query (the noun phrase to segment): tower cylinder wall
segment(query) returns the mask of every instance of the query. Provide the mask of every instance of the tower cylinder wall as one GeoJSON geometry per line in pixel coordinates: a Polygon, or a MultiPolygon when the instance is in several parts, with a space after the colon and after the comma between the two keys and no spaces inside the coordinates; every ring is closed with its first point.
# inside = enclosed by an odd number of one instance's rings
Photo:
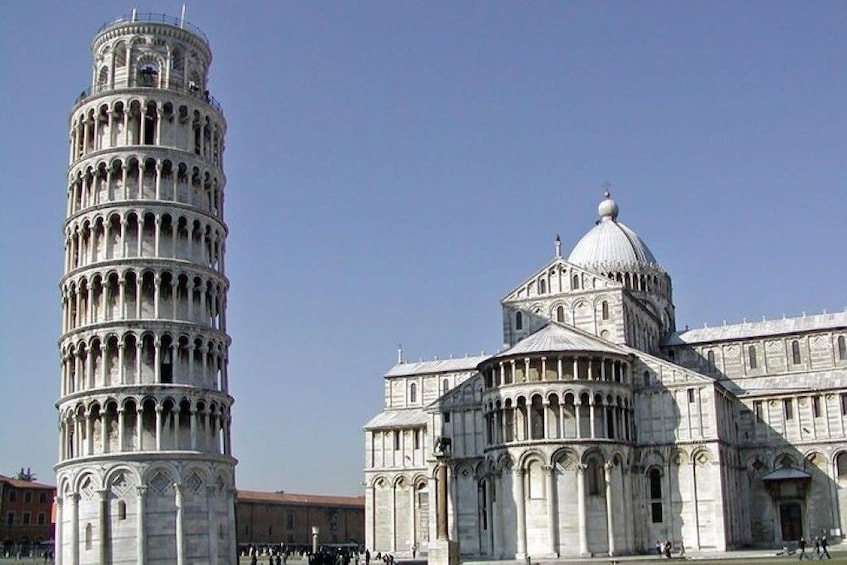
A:
{"type": "Polygon", "coordinates": [[[135,14],[102,27],[92,43],[92,83],[78,98],[70,114],[66,220],[64,224],[64,274],[60,281],[62,320],[59,419],[58,504],[56,552],[62,563],[235,563],[234,500],[234,466],[230,441],[231,407],[227,368],[230,339],[225,328],[228,282],[225,272],[226,237],[223,158],[226,123],[221,108],[206,88],[211,52],[204,34],[182,21],[164,16],[135,14]]]}

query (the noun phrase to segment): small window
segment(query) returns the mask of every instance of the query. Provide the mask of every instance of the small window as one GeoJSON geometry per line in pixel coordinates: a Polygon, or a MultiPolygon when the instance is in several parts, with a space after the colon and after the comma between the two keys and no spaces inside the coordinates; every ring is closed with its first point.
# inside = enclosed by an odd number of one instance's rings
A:
{"type": "Polygon", "coordinates": [[[839,360],[847,360],[847,339],[843,336],[838,336],[837,342],[838,356],[839,360]]]}
{"type": "Polygon", "coordinates": [[[662,500],[662,481],[661,472],[655,468],[650,471],[649,477],[650,479],[650,499],[655,500],[657,499],[662,500]]]}
{"type": "Polygon", "coordinates": [[[783,399],[783,407],[785,420],[792,420],[794,416],[793,409],[793,404],[791,399],[783,399]]]}
{"type": "Polygon", "coordinates": [[[843,416],[847,416],[847,394],[841,394],[840,398],[841,402],[841,412],[843,416]]]}
{"type": "Polygon", "coordinates": [[[30,503],[32,500],[32,492],[30,491],[25,491],[24,494],[24,502],[26,503],[30,503]]]}
{"type": "Polygon", "coordinates": [[[750,369],[757,369],[757,360],[756,347],[752,345],[748,347],[748,364],[750,369]]]}
{"type": "Polygon", "coordinates": [[[522,330],[523,328],[523,324],[522,313],[519,311],[515,313],[515,329],[518,330],[522,330]]]}
{"type": "Polygon", "coordinates": [[[16,491],[15,489],[10,489],[8,498],[9,502],[14,502],[17,500],[16,491]]]}
{"type": "Polygon", "coordinates": [[[450,390],[449,380],[445,378],[442,382],[442,389],[441,394],[444,395],[450,390]]]}
{"type": "Polygon", "coordinates": [[[394,440],[394,450],[400,450],[401,437],[401,433],[399,430],[395,430],[393,434],[394,440]]]}
{"type": "Polygon", "coordinates": [[[118,519],[121,520],[125,520],[126,518],[126,502],[122,500],[118,501],[118,519]]]}
{"type": "Polygon", "coordinates": [[[763,401],[754,401],[753,405],[756,421],[760,423],[764,421],[763,416],[763,401]]]}
{"type": "Polygon", "coordinates": [[[22,524],[25,525],[29,525],[31,517],[30,512],[23,512],[22,517],[22,524]]]}
{"type": "Polygon", "coordinates": [[[695,395],[695,390],[693,389],[689,389],[687,390],[688,396],[688,402],[691,403],[695,403],[696,400],[695,395]]]}
{"type": "Polygon", "coordinates": [[[420,449],[420,439],[421,431],[417,429],[413,431],[413,439],[414,449],[416,450],[420,449]]]}
{"type": "Polygon", "coordinates": [[[792,356],[792,360],[794,365],[799,365],[802,361],[801,357],[799,341],[795,340],[791,343],[792,356]]]}
{"type": "Polygon", "coordinates": [[[544,294],[547,292],[546,287],[546,281],[543,279],[539,281],[539,292],[540,294],[544,294]]]}
{"type": "Polygon", "coordinates": [[[715,358],[715,354],[713,350],[709,350],[707,353],[707,368],[709,371],[713,371],[716,369],[715,358]]]}
{"type": "Polygon", "coordinates": [[[46,523],[46,514],[43,512],[39,512],[37,516],[37,524],[40,525],[45,525],[46,523]]]}
{"type": "Polygon", "coordinates": [[[287,514],[287,529],[292,531],[295,527],[295,515],[292,511],[287,514]]]}
{"type": "Polygon", "coordinates": [[[15,512],[11,511],[7,512],[6,519],[6,524],[12,526],[10,525],[14,525],[15,516],[15,512]]]}
{"type": "Polygon", "coordinates": [[[651,502],[651,519],[652,523],[663,523],[663,506],[661,502],[651,502]]]}
{"type": "Polygon", "coordinates": [[[409,393],[409,401],[412,405],[413,404],[417,402],[416,386],[416,383],[412,383],[410,384],[409,393]]]}
{"type": "Polygon", "coordinates": [[[820,396],[814,396],[811,398],[811,402],[813,417],[816,418],[820,417],[821,413],[820,408],[820,396]]]}
{"type": "Polygon", "coordinates": [[[602,320],[608,320],[609,318],[609,305],[607,301],[603,301],[601,307],[602,320]]]}
{"type": "Polygon", "coordinates": [[[579,276],[575,274],[572,278],[572,288],[575,289],[579,289],[580,285],[580,281],[579,276]]]}
{"type": "Polygon", "coordinates": [[[92,550],[93,538],[93,527],[91,523],[87,523],[85,527],[85,550],[92,550]]]}
{"type": "Polygon", "coordinates": [[[560,306],[557,307],[556,312],[556,321],[560,322],[564,322],[565,318],[564,307],[560,305],[560,306]]]}
{"type": "Polygon", "coordinates": [[[47,502],[47,493],[45,492],[41,492],[39,498],[39,502],[43,504],[47,502]]]}
{"type": "Polygon", "coordinates": [[[847,452],[843,452],[838,454],[836,458],[836,473],[839,480],[847,479],[847,452]]]}
{"type": "Polygon", "coordinates": [[[450,414],[452,414],[448,411],[443,413],[443,418],[445,423],[450,423],[450,414]]]}

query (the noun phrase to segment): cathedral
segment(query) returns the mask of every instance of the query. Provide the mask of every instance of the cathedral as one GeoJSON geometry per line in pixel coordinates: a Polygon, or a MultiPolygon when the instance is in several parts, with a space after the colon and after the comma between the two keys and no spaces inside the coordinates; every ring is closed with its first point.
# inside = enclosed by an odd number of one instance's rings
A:
{"type": "Polygon", "coordinates": [[[723,551],[746,547],[781,547],[800,538],[826,534],[831,544],[841,541],[847,509],[847,311],[682,331],[676,328],[671,278],[637,234],[619,220],[619,205],[606,193],[598,208],[599,219],[565,258],[557,237],[553,259],[507,293],[501,301],[504,346],[497,354],[419,362],[398,361],[384,376],[384,409],[365,424],[366,544],[372,551],[423,557],[436,538],[457,541],[462,557],[512,559],[635,554],[654,551],[659,539],[689,551],[723,551]]]}

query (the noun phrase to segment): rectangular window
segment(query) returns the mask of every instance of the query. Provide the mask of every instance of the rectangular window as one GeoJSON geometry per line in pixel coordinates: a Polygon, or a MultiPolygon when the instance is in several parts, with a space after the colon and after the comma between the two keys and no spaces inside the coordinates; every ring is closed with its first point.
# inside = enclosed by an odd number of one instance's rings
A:
{"type": "Polygon", "coordinates": [[[755,417],[757,422],[761,423],[764,421],[763,414],[763,401],[754,401],[754,411],[755,417]]]}
{"type": "Polygon", "coordinates": [[[420,430],[414,430],[414,448],[415,450],[420,449],[420,430]]]}
{"type": "Polygon", "coordinates": [[[444,422],[446,423],[450,423],[450,412],[446,412],[443,414],[444,422]]]}
{"type": "Polygon", "coordinates": [[[32,492],[30,491],[25,491],[24,494],[24,502],[29,503],[32,501],[32,492]]]}
{"type": "Polygon", "coordinates": [[[47,502],[47,493],[45,492],[41,492],[39,498],[39,502],[43,504],[47,502]]]}
{"type": "Polygon", "coordinates": [[[30,513],[28,512],[23,512],[22,519],[22,524],[25,525],[29,525],[30,523],[30,513]]]}
{"type": "Polygon", "coordinates": [[[14,523],[15,513],[13,512],[7,512],[6,520],[6,524],[9,525],[13,525],[14,523]]]}
{"type": "Polygon", "coordinates": [[[813,417],[816,418],[820,417],[820,397],[814,395],[811,399],[813,417]]]}
{"type": "Polygon", "coordinates": [[[292,511],[287,514],[287,529],[289,530],[293,530],[295,526],[295,515],[292,511]]]}
{"type": "Polygon", "coordinates": [[[841,411],[842,415],[847,416],[847,394],[841,394],[841,411]]]}
{"type": "Polygon", "coordinates": [[[46,521],[46,514],[43,512],[39,512],[37,518],[37,524],[40,525],[45,525],[46,521]]]}
{"type": "Polygon", "coordinates": [[[15,502],[17,498],[16,495],[16,490],[14,489],[10,489],[8,498],[9,502],[15,502]]]}
{"type": "Polygon", "coordinates": [[[400,441],[401,433],[399,430],[395,430],[394,433],[394,450],[399,450],[400,448],[400,441]]]}
{"type": "Polygon", "coordinates": [[[695,401],[695,390],[693,389],[688,389],[688,402],[690,403],[694,403],[695,401]]]}
{"type": "Polygon", "coordinates": [[[651,505],[651,519],[652,523],[663,523],[663,507],[661,502],[652,502],[651,505]]]}
{"type": "Polygon", "coordinates": [[[793,411],[793,405],[791,399],[784,399],[783,404],[784,414],[785,420],[792,420],[794,416],[793,411]]]}

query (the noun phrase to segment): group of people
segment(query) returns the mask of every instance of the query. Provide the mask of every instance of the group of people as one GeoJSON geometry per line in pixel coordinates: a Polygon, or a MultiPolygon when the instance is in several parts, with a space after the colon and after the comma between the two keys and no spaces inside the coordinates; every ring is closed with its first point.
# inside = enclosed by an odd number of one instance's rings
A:
{"type": "MultiPolygon", "coordinates": [[[[657,553],[664,556],[666,558],[671,558],[671,553],[673,549],[673,545],[672,541],[668,539],[663,542],[657,539],[656,545],[657,553]]],[[[680,545],[680,557],[684,558],[685,552],[684,545],[680,545]]]]}
{"type": "Polygon", "coordinates": [[[823,559],[825,555],[827,559],[831,559],[831,555],[828,551],[828,544],[825,531],[819,536],[815,536],[813,541],[814,545],[814,553],[806,553],[806,549],[807,543],[804,537],[801,537],[798,543],[799,553],[799,560],[807,559],[808,560],[816,559],[823,559]]]}

